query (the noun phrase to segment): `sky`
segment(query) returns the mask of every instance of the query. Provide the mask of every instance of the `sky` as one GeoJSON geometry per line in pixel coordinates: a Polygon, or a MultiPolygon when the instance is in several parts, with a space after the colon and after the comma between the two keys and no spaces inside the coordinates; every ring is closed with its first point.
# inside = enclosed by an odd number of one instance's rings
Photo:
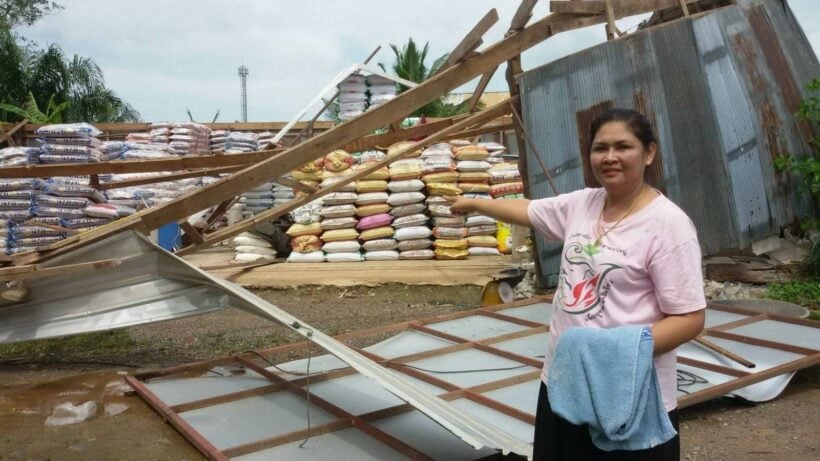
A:
{"type": "MultiPolygon", "coordinates": [[[[76,54],[93,59],[103,71],[107,85],[139,111],[143,121],[187,120],[186,109],[190,109],[196,121],[209,122],[219,110],[219,122],[239,121],[241,114],[238,65],[248,66],[248,121],[287,121],[297,114],[342,70],[365,59],[377,46],[383,46],[371,63],[384,63],[389,67],[394,57],[389,44],[403,45],[409,39],[430,44],[429,61],[451,50],[490,8],[496,8],[500,19],[485,36],[482,48],[502,39],[520,0],[416,0],[409,2],[378,0],[247,0],[243,1],[183,0],[168,1],[148,0],[56,0],[65,9],[42,19],[32,26],[19,28],[15,31],[43,47],[57,43],[68,56],[76,54]]],[[[605,41],[604,25],[558,34],[522,54],[523,69],[530,69],[605,41]]],[[[820,50],[820,11],[815,0],[787,0],[816,53],[820,50]]],[[[486,91],[507,91],[502,65],[486,91]]],[[[538,1],[531,22],[549,14],[549,1],[538,1]]],[[[633,29],[646,15],[618,21],[619,29],[633,29]]],[[[472,91],[478,79],[455,91],[472,91]]],[[[308,118],[321,107],[315,106],[308,118]]]]}

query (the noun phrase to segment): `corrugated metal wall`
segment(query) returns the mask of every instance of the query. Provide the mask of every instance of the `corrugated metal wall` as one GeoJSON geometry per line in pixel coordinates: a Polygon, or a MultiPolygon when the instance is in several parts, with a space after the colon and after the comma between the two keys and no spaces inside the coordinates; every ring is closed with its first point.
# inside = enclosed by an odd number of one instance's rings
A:
{"type": "MultiPolygon", "coordinates": [[[[753,241],[772,235],[799,215],[810,214],[811,202],[788,178],[774,172],[771,158],[782,153],[808,153],[812,127],[798,123],[793,116],[811,78],[820,76],[820,66],[807,40],[786,3],[781,0],[740,0],[738,5],[664,24],[603,44],[526,72],[521,79],[522,100],[525,126],[563,193],[595,184],[588,169],[589,126],[593,118],[609,107],[635,108],[650,117],[659,136],[659,159],[650,174],[654,183],[695,221],[704,254],[749,246],[753,241]]],[[[554,285],[559,267],[560,246],[535,238],[543,275],[548,285],[554,285]]],[[[527,172],[532,199],[553,196],[541,168],[530,168],[527,172]]],[[[538,165],[531,151],[527,165],[538,165]]]]}

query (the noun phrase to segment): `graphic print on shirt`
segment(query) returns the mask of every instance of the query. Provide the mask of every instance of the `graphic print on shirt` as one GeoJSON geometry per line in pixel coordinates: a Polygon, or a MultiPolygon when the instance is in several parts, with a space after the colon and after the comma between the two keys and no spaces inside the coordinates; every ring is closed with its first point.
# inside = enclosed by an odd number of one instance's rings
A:
{"type": "Polygon", "coordinates": [[[562,266],[559,282],[559,289],[556,295],[556,306],[565,312],[575,315],[587,314],[588,319],[596,317],[603,309],[604,300],[611,286],[608,279],[609,273],[624,267],[611,263],[606,263],[594,265],[592,258],[581,243],[573,242],[565,245],[562,257],[565,262],[562,266]]]}

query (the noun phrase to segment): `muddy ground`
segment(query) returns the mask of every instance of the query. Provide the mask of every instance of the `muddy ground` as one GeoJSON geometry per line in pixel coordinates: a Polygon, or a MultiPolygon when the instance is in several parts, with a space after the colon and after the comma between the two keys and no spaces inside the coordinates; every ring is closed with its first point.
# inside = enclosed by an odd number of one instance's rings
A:
{"type": "MultiPolygon", "coordinates": [[[[163,367],[291,342],[298,338],[278,326],[236,309],[216,313],[111,332],[0,347],[0,460],[198,460],[204,458],[137,397],[123,395],[115,384],[122,380],[119,374],[145,368],[163,367]],[[80,424],[47,428],[44,422],[56,404],[67,401],[82,402],[92,400],[98,404],[97,416],[80,424]],[[128,405],[126,410],[114,416],[105,413],[123,408],[117,404],[128,405]]],[[[811,460],[820,458],[820,366],[799,372],[782,396],[769,403],[750,405],[724,398],[682,410],[682,460],[744,459],[811,460]]],[[[384,287],[344,289],[314,287],[295,290],[263,290],[256,293],[296,316],[330,334],[428,317],[479,305],[481,287],[436,287],[389,285],[384,287]]]]}

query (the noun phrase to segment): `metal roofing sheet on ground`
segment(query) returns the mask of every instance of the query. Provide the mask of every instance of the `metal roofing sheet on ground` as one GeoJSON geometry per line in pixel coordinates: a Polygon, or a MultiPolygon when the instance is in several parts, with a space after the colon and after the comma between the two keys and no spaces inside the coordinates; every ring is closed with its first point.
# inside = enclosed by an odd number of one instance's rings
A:
{"type": "MultiPolygon", "coordinates": [[[[384,327],[394,335],[371,345],[366,350],[390,359],[382,364],[403,381],[437,394],[472,417],[508,433],[523,443],[531,442],[540,378],[538,362],[542,360],[546,341],[545,325],[531,322],[534,317],[544,322],[553,307],[543,302],[535,302],[530,305],[479,309],[468,312],[456,312],[445,318],[414,322],[399,330],[384,327]],[[520,322],[518,330],[496,329],[499,321],[520,322]],[[494,329],[497,336],[487,336],[494,329]]],[[[680,347],[678,368],[679,404],[683,407],[727,393],[755,401],[771,400],[782,391],[796,369],[820,362],[820,351],[805,346],[820,346],[819,322],[784,318],[736,307],[714,306],[707,310],[707,338],[715,344],[754,362],[756,366],[750,369],[693,341],[680,347]],[[754,376],[770,373],[767,379],[754,376]]],[[[393,436],[433,459],[471,460],[492,454],[493,450],[474,450],[458,438],[437,425],[370,380],[325,355],[310,358],[313,375],[310,393],[314,399],[323,399],[393,436]]],[[[315,418],[311,409],[311,423],[319,435],[310,437],[303,449],[297,449],[307,427],[307,409],[288,399],[290,406],[279,411],[301,440],[297,443],[292,440],[297,435],[280,434],[283,440],[274,440],[276,447],[260,446],[253,456],[244,453],[235,459],[290,459],[297,455],[305,459],[327,459],[336,444],[340,453],[361,453],[361,459],[405,457],[391,450],[378,436],[369,437],[353,436],[349,425],[318,427],[321,421],[339,425],[340,419],[315,418]],[[329,438],[325,431],[342,436],[329,438]]],[[[252,370],[226,378],[203,369],[202,373],[212,378],[177,378],[173,376],[147,380],[143,386],[163,400],[185,394],[190,385],[192,395],[212,397],[213,386],[205,386],[202,380],[211,379],[225,387],[224,400],[233,404],[258,397],[231,393],[238,389],[257,386],[252,370]],[[228,387],[225,382],[236,378],[241,384],[228,387]]],[[[277,370],[306,371],[307,358],[266,368],[271,372],[291,380],[306,390],[306,377],[288,374],[277,370]]],[[[223,431],[238,431],[231,424],[224,424],[223,431]]],[[[245,404],[246,411],[258,411],[258,406],[245,404]]],[[[226,374],[236,369],[226,365],[220,372],[226,374]]],[[[211,405],[207,402],[189,402],[189,406],[211,405]]],[[[280,389],[269,393],[282,394],[292,391],[280,389]]],[[[248,416],[251,420],[259,422],[259,416],[248,416]]],[[[351,340],[368,338],[354,335],[351,340]]],[[[213,413],[216,419],[225,411],[213,413]]],[[[263,353],[275,354],[276,348],[263,353]]],[[[378,338],[383,334],[370,331],[378,338]]]]}

